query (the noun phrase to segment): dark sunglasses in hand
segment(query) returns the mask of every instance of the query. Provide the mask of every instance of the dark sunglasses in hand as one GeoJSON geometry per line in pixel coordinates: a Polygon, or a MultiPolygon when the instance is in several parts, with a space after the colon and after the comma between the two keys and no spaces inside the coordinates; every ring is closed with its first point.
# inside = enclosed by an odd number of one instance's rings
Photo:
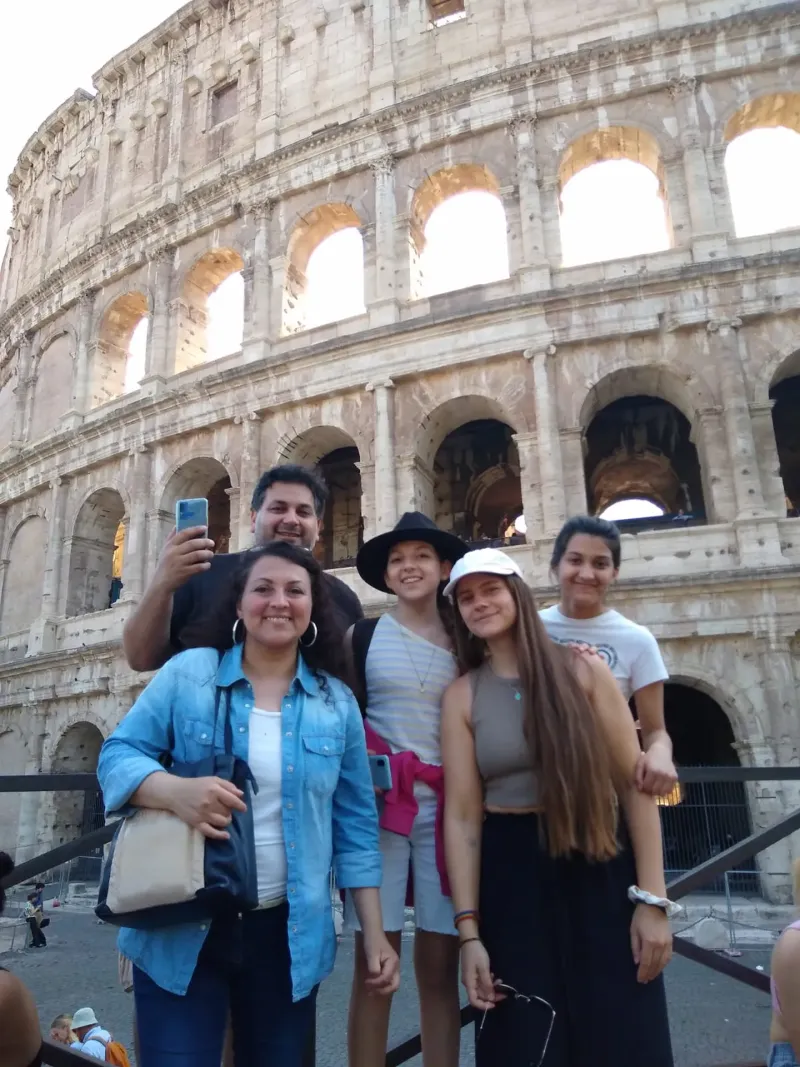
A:
{"type": "MultiPolygon", "coordinates": [[[[556,1015],[555,1010],[548,1001],[535,995],[530,996],[522,993],[512,986],[502,982],[495,982],[496,991],[515,1001],[530,1004],[536,1002],[545,1006],[550,1011],[550,1022],[542,1051],[539,1059],[535,1065],[531,1059],[529,1067],[542,1067],[554,1026],[556,1015]]],[[[482,1031],[486,1018],[489,1009],[485,1009],[483,1014],[478,1032],[478,1039],[482,1031]]]]}

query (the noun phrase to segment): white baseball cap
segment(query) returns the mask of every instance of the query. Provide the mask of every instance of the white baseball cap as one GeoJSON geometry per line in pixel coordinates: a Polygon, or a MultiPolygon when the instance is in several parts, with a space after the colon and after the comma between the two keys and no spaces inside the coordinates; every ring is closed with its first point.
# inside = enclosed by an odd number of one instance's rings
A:
{"type": "Polygon", "coordinates": [[[89,1026],[95,1026],[99,1025],[94,1010],[88,1007],[77,1010],[73,1016],[72,1021],[72,1029],[77,1030],[89,1026]]]}
{"type": "Polygon", "coordinates": [[[458,583],[463,577],[474,574],[490,574],[494,575],[524,577],[521,569],[515,560],[497,548],[484,548],[469,551],[453,566],[448,583],[444,590],[445,595],[452,596],[458,583]]]}

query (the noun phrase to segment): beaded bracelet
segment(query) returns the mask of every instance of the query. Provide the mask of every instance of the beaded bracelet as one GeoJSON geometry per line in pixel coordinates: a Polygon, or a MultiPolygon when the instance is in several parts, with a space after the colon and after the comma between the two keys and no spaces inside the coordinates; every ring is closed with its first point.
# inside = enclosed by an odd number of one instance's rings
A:
{"type": "Polygon", "coordinates": [[[477,910],[465,910],[455,914],[454,919],[454,926],[458,929],[459,924],[463,921],[470,919],[477,921],[479,921],[479,914],[477,910]]]}

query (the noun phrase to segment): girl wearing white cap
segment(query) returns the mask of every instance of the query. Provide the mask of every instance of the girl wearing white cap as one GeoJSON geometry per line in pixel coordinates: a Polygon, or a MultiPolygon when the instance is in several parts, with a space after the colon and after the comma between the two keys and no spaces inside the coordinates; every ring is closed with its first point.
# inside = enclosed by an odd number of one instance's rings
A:
{"type": "Polygon", "coordinates": [[[480,1011],[476,1044],[476,1067],[584,1067],[591,1063],[621,1067],[673,1067],[662,972],[672,953],[669,917],[679,909],[666,899],[660,826],[655,800],[637,788],[635,778],[639,749],[632,717],[610,670],[599,657],[581,657],[547,639],[532,594],[514,560],[496,549],[469,552],[454,567],[446,590],[455,600],[457,649],[464,674],[448,688],[442,707],[442,746],[445,775],[445,835],[448,870],[460,939],[462,978],[473,1006],[480,1011]]]}

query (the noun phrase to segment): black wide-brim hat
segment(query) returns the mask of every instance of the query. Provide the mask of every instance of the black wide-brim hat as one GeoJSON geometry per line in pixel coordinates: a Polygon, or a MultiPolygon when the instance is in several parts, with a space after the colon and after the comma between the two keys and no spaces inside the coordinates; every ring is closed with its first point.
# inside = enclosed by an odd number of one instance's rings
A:
{"type": "Polygon", "coordinates": [[[385,574],[390,553],[393,547],[400,543],[414,541],[423,542],[431,545],[441,560],[456,563],[468,550],[468,546],[457,536],[439,529],[431,519],[419,512],[405,512],[392,531],[375,536],[363,544],[357,555],[356,564],[359,575],[370,586],[384,593],[391,593],[385,582],[385,574]]]}

